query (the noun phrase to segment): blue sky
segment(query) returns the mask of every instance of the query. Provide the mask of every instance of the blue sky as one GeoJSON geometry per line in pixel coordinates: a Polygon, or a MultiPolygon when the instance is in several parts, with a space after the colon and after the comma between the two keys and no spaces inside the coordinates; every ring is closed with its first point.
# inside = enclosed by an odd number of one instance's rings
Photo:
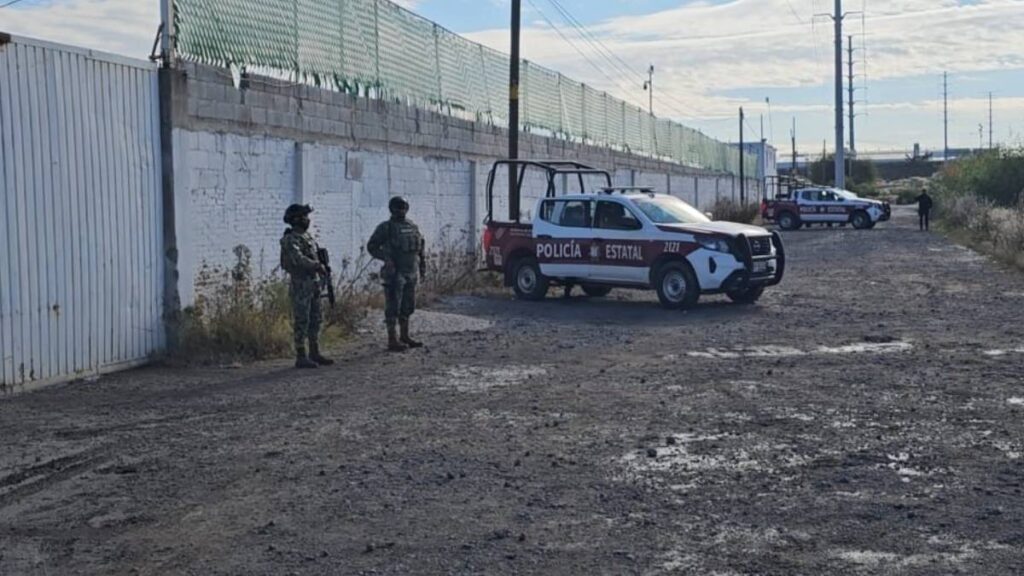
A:
{"type": "MultiPolygon", "coordinates": [[[[510,18],[509,2],[498,0],[424,0],[413,4],[416,12],[430,19],[443,24],[455,32],[463,33],[508,26],[510,18]]],[[[598,0],[561,0],[561,4],[579,20],[585,24],[592,24],[617,16],[646,14],[679,6],[682,2],[678,0],[634,0],[630,1],[598,0]]],[[[537,16],[528,1],[523,1],[524,19],[537,16]]],[[[538,1],[537,5],[546,9],[548,4],[538,1]]]]}
{"type": "MultiPolygon", "coordinates": [[[[819,152],[825,139],[833,146],[831,22],[813,15],[831,10],[832,0],[523,0],[523,57],[645,107],[646,95],[637,79],[651,63],[655,65],[655,113],[679,120],[723,140],[737,139],[737,107],[745,106],[754,136],[760,131],[760,116],[765,116],[766,136],[788,152],[790,125],[796,120],[799,148],[819,152]],[[555,8],[556,1],[625,62],[628,71],[611,69],[598,55],[598,47],[581,39],[555,8]]],[[[934,150],[942,147],[941,77],[944,69],[950,72],[950,143],[954,146],[978,146],[978,123],[985,125],[987,143],[988,91],[994,91],[994,140],[1019,145],[1024,127],[1024,13],[1024,0],[846,0],[846,10],[865,12],[848,17],[847,32],[855,36],[857,68],[857,137],[859,150],[909,150],[915,142],[934,150]]],[[[147,54],[159,20],[157,0],[28,0],[0,11],[0,30],[140,57],[147,54]]],[[[447,28],[503,51],[508,49],[509,0],[399,0],[401,4],[447,28]]]]}

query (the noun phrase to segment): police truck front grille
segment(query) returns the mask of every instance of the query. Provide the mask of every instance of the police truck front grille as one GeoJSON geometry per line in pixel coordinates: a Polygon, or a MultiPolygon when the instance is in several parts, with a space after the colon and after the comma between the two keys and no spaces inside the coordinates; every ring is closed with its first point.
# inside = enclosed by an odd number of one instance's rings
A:
{"type": "Polygon", "coordinates": [[[752,256],[766,256],[771,254],[771,239],[768,237],[757,237],[749,239],[752,256]]]}

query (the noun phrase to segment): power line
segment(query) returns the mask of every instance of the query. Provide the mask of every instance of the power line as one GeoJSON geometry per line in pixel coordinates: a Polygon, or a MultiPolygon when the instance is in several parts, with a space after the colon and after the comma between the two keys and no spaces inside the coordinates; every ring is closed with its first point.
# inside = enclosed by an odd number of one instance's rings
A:
{"type": "Polygon", "coordinates": [[[10,1],[2,5],[0,5],[0,9],[9,7],[17,4],[23,1],[24,0],[10,0],[10,1]]]}
{"type": "Polygon", "coordinates": [[[622,87],[618,82],[608,74],[606,70],[590,59],[585,52],[578,47],[575,42],[566,36],[559,27],[555,25],[541,9],[531,0],[527,0],[532,7],[537,11],[545,22],[568,44],[589,64],[605,77],[611,84],[620,88],[622,87]]]}
{"type": "Polygon", "coordinates": [[[792,4],[791,0],[786,0],[789,9],[791,13],[794,17],[801,25],[806,24],[800,17],[792,4]]]}
{"type": "MultiPolygon", "coordinates": [[[[541,16],[548,25],[582,57],[603,76],[606,78],[611,85],[618,88],[628,94],[630,93],[631,86],[627,84],[623,84],[621,80],[614,79],[608,74],[607,70],[596,63],[571,39],[565,35],[559,27],[547,17],[547,15],[531,0],[527,0],[531,5],[541,16]]],[[[679,116],[688,116],[675,107],[668,105],[664,106],[679,116]]],[[[659,103],[664,104],[659,97],[658,99],[659,103]]],[[[613,62],[612,67],[617,69],[613,62]]]]}
{"type": "MultiPolygon", "coordinates": [[[[589,64],[605,77],[611,84],[623,90],[628,94],[629,90],[617,80],[611,77],[606,70],[593,61],[573,40],[566,36],[558,26],[548,18],[548,16],[531,0],[527,0],[534,9],[550,27],[584,59],[589,64]]],[[[668,105],[666,106],[681,116],[686,116],[668,105]]],[[[652,126],[652,138],[655,131],[652,126]]]]}
{"type": "MultiPolygon", "coordinates": [[[[550,4],[560,13],[564,21],[576,30],[576,32],[602,56],[606,62],[619,72],[633,77],[634,81],[643,82],[643,77],[618,55],[607,46],[557,0],[549,0],[550,4]]],[[[692,114],[695,118],[702,116],[699,112],[667,94],[667,99],[676,105],[667,107],[674,110],[680,116],[685,117],[692,114]],[[680,108],[689,112],[689,114],[680,112],[680,108]]],[[[659,92],[658,96],[654,97],[664,106],[663,92],[659,92]]]]}

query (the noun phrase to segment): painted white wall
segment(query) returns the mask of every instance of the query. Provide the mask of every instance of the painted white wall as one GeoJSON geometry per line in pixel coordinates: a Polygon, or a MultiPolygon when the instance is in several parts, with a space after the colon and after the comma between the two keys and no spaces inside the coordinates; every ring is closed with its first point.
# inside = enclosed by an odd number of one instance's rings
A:
{"type": "MultiPolygon", "coordinates": [[[[235,247],[244,245],[251,252],[253,272],[261,278],[279,274],[279,240],[286,226],[281,219],[286,206],[294,202],[313,205],[313,231],[321,244],[330,250],[335,270],[340,274],[352,273],[361,256],[365,262],[365,244],[376,225],[388,217],[387,202],[392,195],[403,195],[411,204],[410,217],[419,225],[431,247],[445,235],[449,241],[464,241],[467,251],[476,249],[486,211],[486,182],[493,159],[464,159],[363,148],[350,145],[297,142],[286,138],[181,129],[175,129],[175,186],[179,259],[179,288],[183,307],[193,304],[198,294],[223,282],[236,262],[235,247]]],[[[660,191],[669,190],[705,210],[715,203],[716,179],[720,197],[734,195],[731,177],[675,175],[670,180],[667,173],[622,169],[615,171],[614,182],[620,185],[649,185],[660,191]]],[[[522,219],[530,220],[537,200],[544,196],[547,182],[538,171],[528,171],[522,194],[522,219]]],[[[508,217],[507,175],[503,170],[495,179],[494,214],[499,219],[508,217]]]]}
{"type": "MultiPolygon", "coordinates": [[[[236,263],[234,248],[243,244],[251,251],[253,271],[259,278],[279,274],[279,240],[286,227],[282,220],[284,209],[293,202],[312,204],[313,231],[320,243],[331,251],[335,268],[343,274],[346,262],[355,264],[375,226],[388,217],[387,203],[392,195],[404,195],[411,205],[410,217],[421,227],[429,245],[437,242],[443,233],[453,239],[466,238],[467,250],[479,229],[472,221],[482,219],[482,214],[474,214],[474,162],[438,157],[420,157],[326,145],[257,136],[175,130],[175,183],[181,300],[184,306],[192,305],[203,288],[218,283],[236,263]]],[[[476,194],[482,206],[483,191],[476,194]]]]}

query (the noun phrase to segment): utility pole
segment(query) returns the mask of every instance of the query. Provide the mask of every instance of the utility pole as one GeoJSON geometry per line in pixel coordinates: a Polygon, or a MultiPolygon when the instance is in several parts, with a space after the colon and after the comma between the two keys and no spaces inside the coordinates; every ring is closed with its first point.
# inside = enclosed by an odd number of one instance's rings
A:
{"type": "Polygon", "coordinates": [[[795,116],[792,120],[791,140],[792,152],[792,160],[791,175],[795,175],[797,172],[797,159],[796,136],[796,121],[795,116]]]}
{"type": "Polygon", "coordinates": [[[644,90],[649,92],[649,113],[652,118],[654,116],[653,109],[653,92],[654,88],[653,81],[654,68],[653,64],[649,66],[648,72],[649,80],[645,81],[643,86],[644,90]]]}
{"type": "Polygon", "coordinates": [[[978,150],[979,154],[980,154],[984,147],[984,128],[983,124],[979,123],[978,126],[979,142],[979,146],[978,150]]]}
{"type": "Polygon", "coordinates": [[[989,97],[989,150],[993,149],[993,93],[990,91],[988,95],[989,97]]]}
{"type": "Polygon", "coordinates": [[[843,35],[843,25],[842,0],[835,0],[834,14],[833,18],[835,27],[835,114],[836,144],[835,167],[835,187],[839,189],[845,189],[845,136],[843,112],[843,45],[842,41],[843,35]]]}
{"type": "Polygon", "coordinates": [[[827,182],[826,159],[827,161],[827,139],[823,139],[822,155],[821,168],[822,171],[821,176],[822,176],[820,184],[826,184],[827,182]]]}
{"type": "Polygon", "coordinates": [[[766,151],[767,140],[764,134],[764,115],[762,113],[760,119],[760,147],[758,157],[758,178],[761,182],[761,186],[762,192],[765,188],[767,183],[767,149],[766,151]]]}
{"type": "Polygon", "coordinates": [[[848,113],[849,120],[850,146],[851,159],[856,156],[855,133],[855,128],[854,95],[855,91],[854,84],[854,74],[853,70],[854,66],[853,53],[854,53],[853,40],[853,36],[848,36],[848,104],[849,108],[848,113]]]}
{"type": "Polygon", "coordinates": [[[740,201],[742,205],[746,204],[745,182],[744,141],[744,126],[745,118],[743,108],[740,106],[739,113],[739,166],[740,188],[740,201]]]}
{"type": "MultiPolygon", "coordinates": [[[[509,159],[518,159],[519,153],[518,147],[519,141],[519,96],[520,74],[520,35],[521,13],[521,0],[511,0],[511,41],[508,126],[509,138],[508,149],[509,159]]],[[[517,177],[516,166],[508,165],[509,200],[509,217],[511,221],[518,222],[520,218],[520,201],[517,177]]]]}
{"type": "Polygon", "coordinates": [[[943,80],[944,117],[944,154],[943,158],[944,166],[948,161],[949,156],[948,133],[948,73],[944,71],[943,80]]]}

